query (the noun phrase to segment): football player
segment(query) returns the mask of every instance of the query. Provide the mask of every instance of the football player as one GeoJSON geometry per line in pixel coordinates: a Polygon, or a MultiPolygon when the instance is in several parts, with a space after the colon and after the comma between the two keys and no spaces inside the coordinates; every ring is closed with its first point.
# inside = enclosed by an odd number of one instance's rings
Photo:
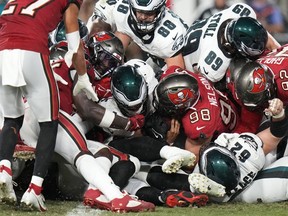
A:
{"type": "MultiPolygon", "coordinates": [[[[152,58],[159,59],[164,60],[167,65],[178,65],[183,68],[185,67],[181,51],[184,44],[184,35],[186,32],[188,26],[175,14],[165,6],[166,0],[158,0],[150,1],[146,0],[141,2],[134,0],[127,1],[121,0],[116,3],[113,10],[113,15],[116,27],[115,35],[122,41],[125,51],[132,40],[144,51],[148,53],[152,58]]],[[[165,66],[162,63],[160,67],[165,66]]]]}
{"type": "MultiPolygon", "coordinates": [[[[111,83],[112,97],[99,102],[103,107],[117,113],[119,115],[129,117],[138,114],[144,114],[149,113],[153,107],[148,94],[152,94],[154,88],[157,83],[153,69],[143,61],[135,60],[130,60],[130,61],[115,69],[112,74],[111,83]]],[[[133,132],[124,130],[105,128],[105,131],[110,134],[109,145],[123,152],[128,153],[138,158],[143,161],[154,161],[162,158],[167,159],[163,165],[163,169],[167,172],[174,172],[183,165],[188,165],[193,163],[194,158],[193,154],[174,147],[166,146],[166,143],[151,139],[146,136],[140,136],[139,131],[133,132]],[[136,136],[132,140],[131,136],[136,136]],[[135,148],[135,144],[140,147],[135,148]],[[124,139],[128,137],[131,139],[124,139]],[[114,139],[116,137],[119,139],[114,139]]]]}
{"type": "MultiPolygon", "coordinates": [[[[63,111],[60,110],[58,133],[55,148],[55,152],[64,158],[66,162],[78,171],[88,183],[89,185],[84,195],[84,204],[93,207],[118,212],[153,211],[155,207],[152,203],[150,203],[138,200],[121,191],[108,174],[111,164],[109,157],[113,150],[110,151],[106,146],[100,143],[89,140],[86,140],[85,135],[83,132],[83,123],[81,119],[69,115],[63,111]],[[93,168],[88,170],[87,167],[93,168]]],[[[37,144],[37,139],[39,135],[39,125],[33,113],[29,107],[28,103],[26,103],[24,122],[20,132],[21,137],[26,144],[35,148],[37,144]]],[[[134,165],[134,172],[136,172],[140,165],[138,159],[134,157],[130,158],[134,165]]],[[[130,157],[126,155],[122,154],[122,157],[130,157]]]]}
{"type": "MultiPolygon", "coordinates": [[[[221,132],[233,132],[237,131],[240,124],[239,111],[233,102],[225,95],[215,89],[205,77],[182,69],[176,66],[172,66],[163,73],[160,81],[154,92],[154,104],[159,114],[171,118],[175,118],[179,121],[181,121],[184,132],[183,134],[182,132],[173,144],[174,145],[192,152],[197,156],[197,161],[199,158],[199,151],[201,146],[208,143],[217,137],[221,132]]],[[[250,131],[247,127],[245,131],[250,131]]]]}
{"type": "MultiPolygon", "coordinates": [[[[101,127],[113,127],[132,130],[138,129],[142,123],[143,115],[136,116],[129,119],[118,116],[102,107],[98,104],[91,101],[82,93],[80,93],[73,98],[72,93],[75,73],[75,69],[72,67],[68,67],[64,60],[64,56],[67,51],[67,44],[65,41],[61,41],[50,48],[50,62],[56,74],[61,78],[61,82],[58,82],[61,103],[60,104],[61,109],[71,115],[75,115],[75,105],[78,113],[81,113],[82,120],[89,119],[93,119],[93,123],[86,129],[85,133],[87,133],[93,126],[95,124],[101,127]],[[91,106],[98,109],[90,109],[91,106]],[[106,116],[110,116],[108,121],[106,116]],[[132,128],[136,126],[136,128],[132,129],[132,128]]],[[[98,32],[87,41],[86,62],[87,70],[92,83],[99,98],[111,96],[110,85],[110,74],[115,67],[122,64],[124,53],[121,42],[113,33],[107,32],[98,32]]]]}
{"type": "Polygon", "coordinates": [[[22,197],[20,202],[22,207],[42,211],[46,211],[45,200],[41,193],[42,186],[53,151],[57,134],[59,111],[59,102],[58,91],[55,78],[53,76],[53,71],[49,63],[48,34],[56,27],[60,20],[64,19],[67,40],[69,45],[66,60],[69,65],[73,63],[77,70],[78,80],[74,87],[73,94],[78,94],[81,90],[85,92],[90,99],[96,101],[97,97],[89,81],[86,71],[83,45],[80,40],[78,23],[77,18],[82,1],[47,1],[43,2],[19,1],[8,1],[1,13],[0,22],[2,27],[0,41],[1,58],[0,83],[0,103],[4,118],[4,124],[0,136],[0,174],[1,194],[0,198],[1,202],[14,204],[18,201],[13,188],[11,165],[14,150],[17,143],[18,134],[23,122],[24,107],[22,99],[23,94],[29,102],[39,122],[41,130],[37,147],[35,164],[31,180],[29,187],[22,197]]]}
{"type": "Polygon", "coordinates": [[[213,82],[218,82],[224,77],[227,69],[232,58],[236,55],[241,55],[246,57],[255,59],[263,54],[265,49],[272,50],[281,46],[264,28],[256,19],[256,15],[253,9],[249,5],[242,3],[237,3],[224,10],[214,14],[214,15],[206,19],[196,21],[190,26],[185,38],[185,44],[183,50],[183,54],[186,68],[191,71],[199,72],[209,80],[213,82]]]}
{"type": "MultiPolygon", "coordinates": [[[[222,147],[214,147],[210,145],[200,159],[199,168],[200,166],[200,172],[211,179],[217,182],[226,186],[226,197],[220,201],[231,201],[241,193],[245,194],[245,190],[252,182],[255,178],[257,174],[263,167],[265,163],[265,154],[264,149],[266,145],[271,146],[277,146],[281,140],[287,133],[288,125],[287,117],[285,113],[285,109],[281,100],[275,98],[269,103],[269,107],[264,110],[271,113],[271,126],[268,128],[256,134],[248,133],[236,134],[238,133],[231,134],[223,133],[214,142],[222,147]],[[240,175],[236,173],[236,169],[229,171],[230,163],[221,164],[216,162],[219,157],[209,151],[209,150],[214,148],[218,150],[223,147],[224,147],[234,154],[236,163],[240,171],[240,175]],[[227,185],[233,181],[237,183],[236,186],[230,187],[228,189],[227,185]],[[239,176],[239,182],[236,181],[239,176]],[[217,159],[216,161],[212,159],[211,158],[217,159]],[[231,177],[233,173],[234,177],[231,177]]],[[[263,171],[266,174],[271,167],[279,166],[280,162],[267,168],[267,172],[263,171]]],[[[259,193],[250,200],[257,201],[254,199],[257,195],[261,200],[261,196],[259,193]]],[[[263,185],[263,182],[254,183],[256,188],[258,188],[257,184],[263,185]]],[[[241,199],[241,194],[240,196],[237,200],[241,199]]],[[[242,195],[246,197],[248,195],[242,195]]]]}
{"type": "MultiPolygon", "coordinates": [[[[234,97],[241,104],[249,109],[255,110],[262,111],[268,106],[269,102],[272,98],[279,98],[286,107],[288,103],[286,90],[287,82],[288,82],[285,67],[287,59],[287,45],[283,45],[283,46],[276,50],[275,50],[260,58],[256,61],[242,60],[234,61],[239,65],[230,69],[231,77],[229,74],[229,79],[228,86],[230,90],[234,91],[234,97]]],[[[272,145],[265,145],[264,150],[265,154],[269,153],[270,163],[276,160],[276,146],[272,145]],[[274,153],[270,152],[274,150],[274,153]]],[[[269,126],[269,119],[266,118],[265,124],[269,126]]],[[[263,123],[263,128],[265,125],[263,123]]]]}

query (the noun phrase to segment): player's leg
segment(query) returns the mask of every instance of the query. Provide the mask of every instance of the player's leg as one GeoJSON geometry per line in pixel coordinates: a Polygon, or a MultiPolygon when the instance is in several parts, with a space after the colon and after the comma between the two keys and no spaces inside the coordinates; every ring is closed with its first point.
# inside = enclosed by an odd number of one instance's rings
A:
{"type": "Polygon", "coordinates": [[[269,166],[260,171],[257,176],[248,188],[246,189],[235,198],[235,201],[239,201],[249,203],[254,203],[261,202],[268,203],[284,201],[288,200],[288,156],[281,158],[276,161],[269,166]]]}
{"type": "MultiPolygon", "coordinates": [[[[13,71],[9,66],[7,61],[5,61],[5,65],[3,64],[6,57],[6,53],[4,54],[1,50],[0,55],[0,109],[4,118],[3,127],[0,133],[0,202],[14,203],[16,202],[16,198],[12,183],[12,176],[11,165],[13,154],[18,137],[18,133],[22,125],[23,121],[24,108],[22,98],[22,94],[20,88],[12,87],[8,85],[2,86],[3,76],[3,71],[7,70],[11,73],[16,73],[19,71],[13,71]]],[[[17,59],[17,55],[15,58],[17,59]]]]}
{"type": "Polygon", "coordinates": [[[22,206],[43,211],[47,210],[44,202],[44,198],[41,193],[42,189],[42,185],[54,152],[56,138],[58,125],[59,105],[58,91],[55,79],[49,61],[49,57],[50,56],[28,51],[23,51],[24,58],[23,59],[23,72],[25,80],[27,84],[23,89],[23,92],[30,106],[40,125],[40,131],[35,153],[35,161],[33,173],[30,186],[24,194],[21,201],[22,206]]]}
{"type": "MultiPolygon", "coordinates": [[[[107,147],[100,143],[92,142],[94,141],[89,141],[89,146],[94,153],[90,152],[87,146],[87,142],[84,135],[77,127],[78,123],[73,122],[70,116],[61,112],[59,119],[60,124],[59,126],[55,150],[58,154],[65,158],[67,162],[74,165],[79,173],[83,176],[85,180],[89,183],[88,188],[84,194],[84,204],[89,206],[112,211],[144,211],[152,209],[154,208],[148,203],[136,200],[126,194],[124,194],[120,191],[118,186],[116,185],[108,174],[109,170],[105,169],[106,165],[101,163],[101,162],[93,157],[98,154],[94,150],[102,151],[107,147]]],[[[107,160],[105,161],[109,163],[111,161],[107,160]]]]}
{"type": "Polygon", "coordinates": [[[3,127],[0,133],[0,198],[1,202],[5,202],[9,204],[13,204],[16,202],[16,198],[12,183],[12,164],[11,164],[14,151],[18,138],[18,134],[23,122],[23,114],[24,110],[23,105],[20,89],[16,89],[12,87],[4,86],[0,86],[0,103],[2,107],[4,119],[3,127]]]}
{"type": "Polygon", "coordinates": [[[177,172],[181,166],[190,166],[194,164],[196,158],[194,154],[188,151],[173,146],[169,146],[166,142],[154,139],[148,136],[141,136],[143,137],[138,137],[127,139],[119,139],[111,141],[109,145],[125,153],[130,154],[136,157],[141,161],[150,162],[161,159],[166,159],[163,165],[163,171],[167,173],[177,172]]]}
{"type": "Polygon", "coordinates": [[[110,152],[113,154],[113,159],[109,174],[115,183],[115,184],[119,186],[121,190],[128,184],[129,179],[137,173],[140,169],[140,163],[139,159],[131,155],[123,153],[120,151],[112,147],[109,147],[110,152]]]}

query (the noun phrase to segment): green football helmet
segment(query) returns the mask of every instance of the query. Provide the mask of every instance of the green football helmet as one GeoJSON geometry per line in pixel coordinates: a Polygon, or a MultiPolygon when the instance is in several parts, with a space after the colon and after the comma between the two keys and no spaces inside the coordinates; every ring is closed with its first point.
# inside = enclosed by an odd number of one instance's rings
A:
{"type": "Polygon", "coordinates": [[[141,33],[147,33],[153,31],[159,24],[164,15],[165,6],[166,0],[129,0],[130,5],[131,17],[132,23],[137,31],[141,33]],[[137,19],[136,14],[137,11],[148,14],[155,13],[155,19],[151,22],[142,22],[137,19]]]}
{"type": "Polygon", "coordinates": [[[200,150],[200,158],[199,163],[200,173],[206,176],[212,180],[226,187],[226,193],[232,190],[238,185],[240,178],[240,171],[238,163],[233,153],[227,149],[223,147],[213,143],[200,150]]]}
{"type": "MultiPolygon", "coordinates": [[[[58,43],[58,42],[66,40],[66,34],[64,22],[63,20],[59,22],[59,23],[54,31],[50,33],[49,38],[49,46],[52,46],[54,44],[58,43]]],[[[88,34],[88,29],[86,25],[82,20],[78,19],[79,28],[80,38],[85,38],[88,34]]]]}
{"type": "Polygon", "coordinates": [[[225,36],[227,41],[243,56],[251,59],[255,59],[262,55],[265,50],[266,44],[268,40],[268,35],[265,29],[257,20],[250,17],[240,17],[239,19],[233,20],[228,23],[225,32],[225,36]]]}
{"type": "Polygon", "coordinates": [[[148,89],[147,84],[144,78],[138,71],[136,67],[129,65],[118,66],[112,73],[111,80],[111,88],[112,94],[120,110],[125,116],[129,117],[142,113],[146,111],[146,103],[148,96],[148,89]]]}

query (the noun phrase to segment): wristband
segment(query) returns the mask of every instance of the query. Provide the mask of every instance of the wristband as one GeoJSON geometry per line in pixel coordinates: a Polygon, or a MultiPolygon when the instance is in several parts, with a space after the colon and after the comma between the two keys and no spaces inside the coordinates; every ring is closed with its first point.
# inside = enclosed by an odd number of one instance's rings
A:
{"type": "Polygon", "coordinates": [[[284,120],[276,121],[271,121],[271,123],[270,130],[272,135],[279,138],[283,137],[287,134],[288,128],[288,119],[286,118],[282,119],[284,120]]]}

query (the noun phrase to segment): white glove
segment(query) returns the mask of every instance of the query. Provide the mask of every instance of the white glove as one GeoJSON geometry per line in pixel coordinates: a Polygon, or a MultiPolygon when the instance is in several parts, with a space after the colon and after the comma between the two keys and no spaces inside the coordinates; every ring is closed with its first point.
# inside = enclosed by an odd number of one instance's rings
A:
{"type": "Polygon", "coordinates": [[[58,82],[59,82],[65,85],[68,85],[68,82],[64,80],[61,76],[54,72],[53,72],[55,80],[58,82]]]}
{"type": "Polygon", "coordinates": [[[73,94],[75,97],[82,89],[86,94],[87,96],[90,100],[98,102],[99,100],[97,95],[92,87],[92,85],[89,80],[87,73],[83,74],[85,75],[78,75],[78,80],[75,86],[74,85],[73,94]]]}
{"type": "Polygon", "coordinates": [[[239,134],[237,133],[221,133],[214,142],[219,145],[223,147],[227,147],[234,139],[239,137],[239,134]]]}

